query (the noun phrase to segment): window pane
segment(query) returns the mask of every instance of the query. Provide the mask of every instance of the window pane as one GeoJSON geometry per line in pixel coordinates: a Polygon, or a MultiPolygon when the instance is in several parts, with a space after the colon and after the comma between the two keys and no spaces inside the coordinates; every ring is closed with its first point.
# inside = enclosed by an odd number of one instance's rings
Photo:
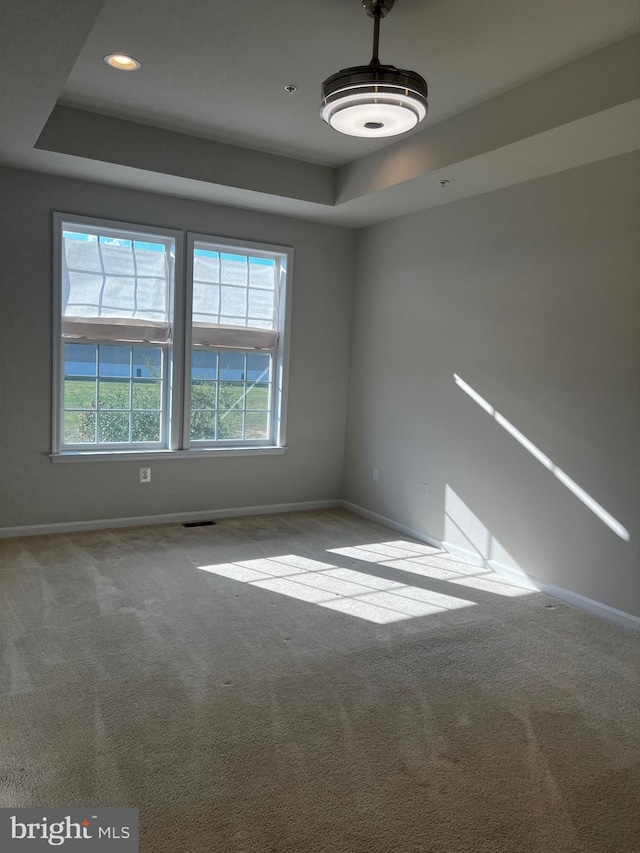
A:
{"type": "Polygon", "coordinates": [[[244,408],[244,401],[245,385],[242,383],[220,382],[218,393],[218,406],[220,410],[235,409],[240,409],[244,408]]]}
{"type": "Polygon", "coordinates": [[[275,263],[272,259],[250,258],[249,271],[249,283],[251,288],[260,288],[273,290],[275,285],[275,263]]]}
{"type": "Polygon", "coordinates": [[[81,352],[70,351],[74,359],[85,357],[87,352],[98,356],[99,380],[65,377],[65,427],[64,442],[69,444],[149,442],[161,442],[163,395],[163,380],[151,377],[163,375],[163,352],[160,347],[144,346],[120,346],[102,344],[86,346],[76,345],[81,352]],[[135,364],[134,371],[142,373],[144,378],[130,379],[129,375],[129,363],[135,364]],[[104,373],[127,373],[124,377],[104,375],[104,373]],[[73,409],[87,409],[88,418],[84,412],[72,412],[73,409]],[[97,406],[97,415],[93,413],[97,406]]]}
{"type": "Polygon", "coordinates": [[[132,387],[132,409],[150,409],[157,410],[161,409],[161,383],[157,381],[138,382],[134,381],[132,387]]]}
{"type": "Polygon", "coordinates": [[[192,411],[191,418],[191,423],[190,436],[192,441],[214,441],[216,438],[216,415],[214,412],[202,411],[192,411]]]}
{"type": "Polygon", "coordinates": [[[132,412],[132,442],[156,442],[160,441],[160,437],[161,425],[159,412],[132,412]]]}
{"type": "Polygon", "coordinates": [[[270,368],[271,358],[270,354],[252,353],[247,355],[247,379],[251,381],[269,381],[270,375],[270,368]]]}
{"type": "Polygon", "coordinates": [[[220,287],[215,284],[210,284],[202,282],[194,281],[193,300],[193,321],[205,323],[219,323],[220,319],[220,287]]]}
{"type": "Polygon", "coordinates": [[[228,380],[244,380],[245,376],[245,353],[237,353],[221,352],[219,360],[220,366],[220,378],[228,380]]]}
{"type": "Polygon", "coordinates": [[[129,442],[130,438],[129,434],[130,416],[129,412],[99,412],[98,417],[98,443],[112,443],[129,442]]]}
{"type": "Polygon", "coordinates": [[[235,411],[221,411],[218,417],[218,439],[243,439],[243,413],[235,411]]]}
{"type": "Polygon", "coordinates": [[[99,375],[110,377],[130,377],[130,369],[131,351],[130,347],[122,346],[99,345],[99,375]]]}
{"type": "Polygon", "coordinates": [[[222,286],[220,294],[220,313],[228,324],[239,325],[245,325],[247,313],[247,291],[243,288],[236,287],[222,286]]]}
{"type": "Polygon", "coordinates": [[[192,409],[216,409],[216,387],[217,383],[213,382],[201,382],[197,381],[192,383],[191,390],[191,405],[192,409]]]}
{"type": "Polygon", "coordinates": [[[218,252],[206,250],[198,247],[196,242],[194,250],[194,280],[198,281],[216,283],[220,281],[220,260],[218,252]]]}
{"type": "Polygon", "coordinates": [[[143,347],[133,347],[133,374],[134,378],[147,378],[162,379],[162,352],[159,348],[143,347]]]}
{"type": "Polygon", "coordinates": [[[66,412],[64,418],[64,440],[66,444],[95,443],[95,437],[96,415],[94,412],[66,412]]]}
{"type": "Polygon", "coordinates": [[[268,410],[270,401],[269,398],[269,385],[265,384],[255,384],[257,385],[249,386],[246,395],[246,408],[251,410],[255,409],[268,410]]]}
{"type": "Polygon", "coordinates": [[[274,318],[274,295],[273,291],[256,290],[251,289],[249,293],[248,313],[249,321],[248,325],[253,326],[257,325],[262,326],[272,327],[274,318]],[[258,323],[252,322],[255,320],[261,321],[258,323]]]}
{"type": "Polygon", "coordinates": [[[205,350],[195,349],[193,353],[191,391],[191,441],[268,441],[270,437],[272,394],[273,385],[271,381],[272,354],[267,352],[223,350],[205,350]],[[216,375],[220,377],[218,381],[201,378],[216,375]],[[213,416],[218,413],[217,424],[213,416]],[[216,425],[218,434],[213,434],[216,425]]]}
{"type": "Polygon", "coordinates": [[[226,284],[231,284],[247,286],[248,269],[246,256],[225,253],[221,253],[221,281],[226,284]]]}
{"type": "Polygon", "coordinates": [[[192,380],[217,379],[217,373],[218,355],[216,351],[206,350],[195,350],[192,354],[192,380]]]}
{"type": "Polygon", "coordinates": [[[99,403],[101,409],[130,409],[130,382],[127,380],[109,380],[101,379],[99,383],[99,403]]]}
{"type": "Polygon", "coordinates": [[[245,440],[251,440],[268,439],[268,424],[269,416],[268,412],[248,412],[245,417],[245,440]]]}
{"type": "Polygon", "coordinates": [[[95,410],[96,406],[96,384],[95,380],[65,379],[64,396],[65,409],[90,409],[95,410]]]}
{"type": "Polygon", "coordinates": [[[97,356],[97,346],[89,344],[67,344],[64,345],[65,375],[96,376],[97,356]]]}

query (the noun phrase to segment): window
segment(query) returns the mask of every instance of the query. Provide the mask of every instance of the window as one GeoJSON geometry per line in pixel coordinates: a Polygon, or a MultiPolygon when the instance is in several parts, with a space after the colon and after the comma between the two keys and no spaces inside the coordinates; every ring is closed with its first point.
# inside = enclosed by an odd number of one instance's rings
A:
{"type": "Polygon", "coordinates": [[[69,456],[169,452],[245,450],[284,446],[286,371],[287,270],[291,267],[291,251],[277,247],[226,241],[202,235],[186,234],[187,258],[183,259],[183,233],[56,215],[56,282],[54,402],[54,453],[69,456]]]}
{"type": "Polygon", "coordinates": [[[282,256],[257,250],[249,251],[189,236],[191,314],[190,331],[191,350],[190,417],[188,428],[191,443],[195,445],[214,442],[256,444],[272,441],[275,385],[274,374],[278,366],[279,329],[281,325],[279,298],[286,267],[282,256]]]}

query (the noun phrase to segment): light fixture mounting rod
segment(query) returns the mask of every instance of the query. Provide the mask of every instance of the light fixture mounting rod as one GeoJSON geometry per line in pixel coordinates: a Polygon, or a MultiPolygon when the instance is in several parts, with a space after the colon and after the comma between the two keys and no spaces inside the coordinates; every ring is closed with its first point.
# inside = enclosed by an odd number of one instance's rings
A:
{"type": "Polygon", "coordinates": [[[374,30],[373,43],[372,58],[370,62],[371,65],[380,65],[378,56],[379,50],[379,37],[380,23],[379,2],[376,7],[376,12],[374,18],[374,30]]]}
{"type": "Polygon", "coordinates": [[[368,16],[374,18],[374,29],[372,58],[369,65],[376,66],[380,66],[379,55],[379,41],[380,19],[388,14],[394,4],[395,0],[362,0],[362,4],[366,11],[368,16]]]}

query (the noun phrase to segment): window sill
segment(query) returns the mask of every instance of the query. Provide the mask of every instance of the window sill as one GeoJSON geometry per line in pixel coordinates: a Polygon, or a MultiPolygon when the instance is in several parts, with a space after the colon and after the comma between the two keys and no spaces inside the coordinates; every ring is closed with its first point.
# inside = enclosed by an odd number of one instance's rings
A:
{"type": "Polygon", "coordinates": [[[171,460],[182,459],[200,459],[206,457],[233,457],[282,455],[288,450],[286,446],[255,446],[243,448],[236,447],[220,448],[197,448],[186,450],[171,450],[163,449],[159,450],[109,451],[69,451],[49,454],[51,461],[55,463],[138,461],[148,462],[153,459],[171,460]]]}

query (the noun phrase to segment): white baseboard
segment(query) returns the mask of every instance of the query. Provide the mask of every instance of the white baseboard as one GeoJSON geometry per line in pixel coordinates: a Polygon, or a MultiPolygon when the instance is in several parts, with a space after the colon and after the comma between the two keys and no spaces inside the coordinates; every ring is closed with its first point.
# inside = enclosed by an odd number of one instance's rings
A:
{"type": "Polygon", "coordinates": [[[241,516],[274,514],[330,508],[334,508],[342,504],[339,500],[312,501],[245,507],[175,513],[119,518],[97,519],[85,521],[64,522],[0,528],[0,538],[32,536],[128,527],[135,527],[151,525],[178,524],[241,516]]]}
{"type": "Polygon", "coordinates": [[[624,612],[605,604],[588,598],[572,591],[564,589],[543,581],[534,580],[540,591],[576,607],[594,614],[617,624],[640,633],[640,617],[624,612]]]}
{"type": "Polygon", "coordinates": [[[545,593],[578,608],[640,633],[640,617],[624,612],[605,604],[588,598],[578,593],[568,590],[526,574],[514,568],[493,560],[486,560],[479,553],[470,551],[454,544],[414,529],[381,515],[342,499],[338,504],[352,512],[389,528],[405,534],[417,540],[442,549],[468,563],[479,566],[486,566],[493,571],[510,579],[524,587],[545,593]]]}
{"type": "Polygon", "coordinates": [[[490,559],[486,559],[480,554],[444,540],[441,547],[447,552],[472,565],[486,568],[508,578],[524,588],[540,591],[540,582],[515,567],[490,559]]]}
{"type": "Polygon", "coordinates": [[[341,499],[338,503],[341,507],[370,520],[409,536],[419,541],[437,548],[442,548],[442,544],[439,539],[407,526],[399,523],[391,519],[357,505],[341,499]]]}

